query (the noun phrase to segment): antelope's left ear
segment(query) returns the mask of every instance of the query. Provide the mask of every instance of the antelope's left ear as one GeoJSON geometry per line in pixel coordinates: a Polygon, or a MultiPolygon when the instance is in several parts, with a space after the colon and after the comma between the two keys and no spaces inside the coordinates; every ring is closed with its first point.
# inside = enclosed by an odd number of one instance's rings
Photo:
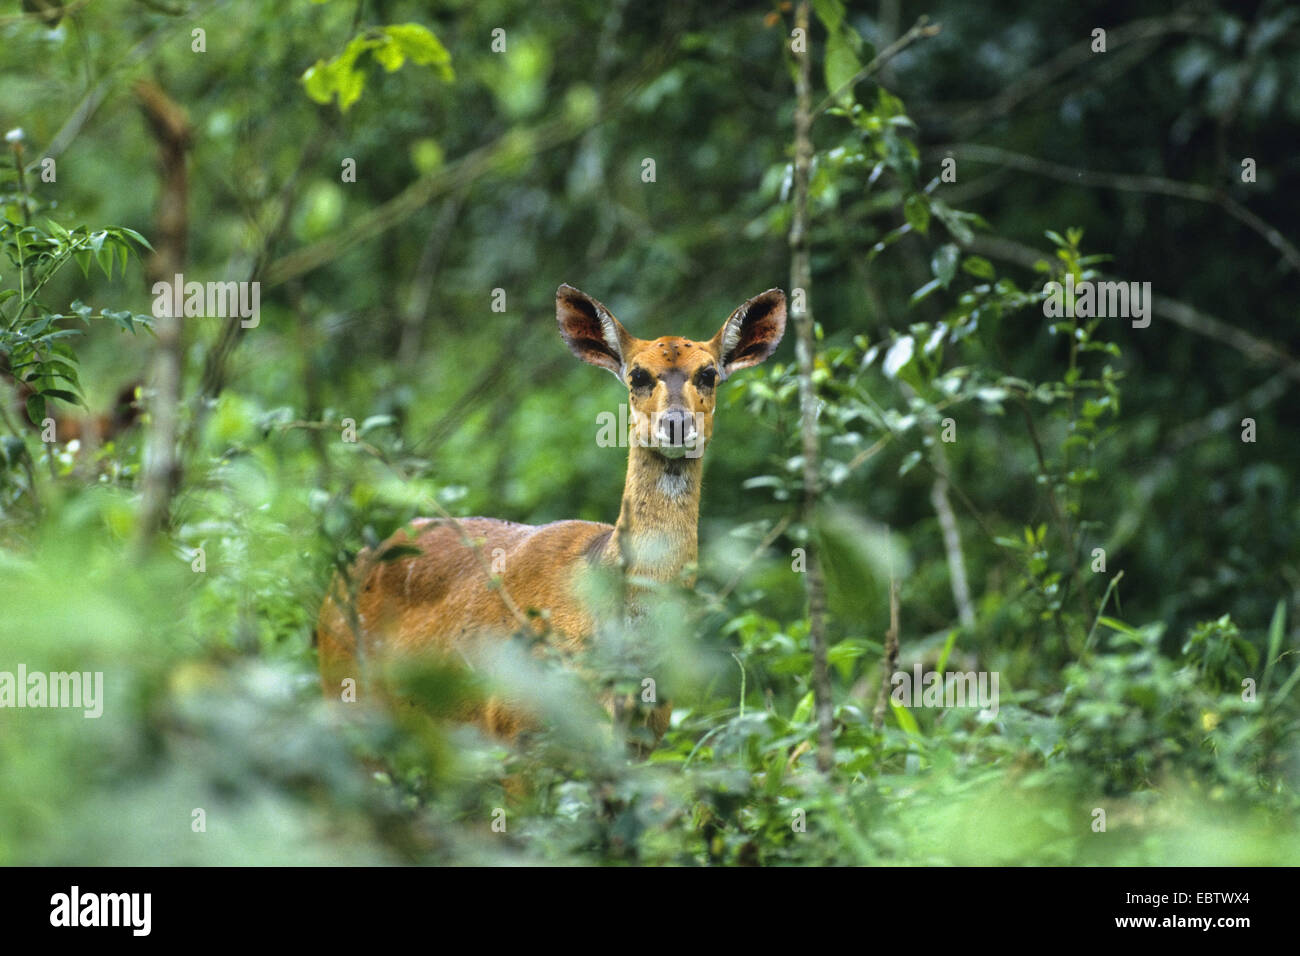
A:
{"type": "Polygon", "coordinates": [[[774,352],[782,339],[786,323],[786,297],[781,289],[769,289],[747,301],[735,310],[709,344],[718,359],[724,379],[737,370],[758,364],[774,352]]]}
{"type": "Polygon", "coordinates": [[[607,369],[622,381],[625,356],[638,340],[631,336],[603,304],[568,284],[562,284],[556,292],[556,311],[558,328],[562,337],[575,356],[590,364],[607,369]]]}

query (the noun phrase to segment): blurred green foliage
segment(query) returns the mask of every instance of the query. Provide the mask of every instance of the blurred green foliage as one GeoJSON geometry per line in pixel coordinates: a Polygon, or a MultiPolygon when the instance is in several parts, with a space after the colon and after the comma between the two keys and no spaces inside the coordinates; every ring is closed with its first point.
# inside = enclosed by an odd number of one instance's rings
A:
{"type": "Polygon", "coordinates": [[[405,2],[90,3],[56,23],[0,14],[0,126],[24,131],[0,164],[0,349],[35,397],[5,405],[0,450],[0,670],[104,672],[105,711],[0,709],[0,863],[1282,864],[1299,856],[1296,626],[1300,500],[1293,350],[1297,268],[1222,206],[1148,189],[1065,184],[1022,167],[963,158],[972,143],[1064,167],[1206,184],[1288,233],[1296,218],[1300,63],[1294,12],[1279,2],[1206,5],[1191,17],[1155,4],[932,6],[815,2],[816,160],[811,190],[825,509],[817,528],[793,520],[802,475],[791,347],[722,388],[702,507],[700,580],[694,594],[668,587],[647,620],[597,636],[580,673],[513,640],[474,676],[436,666],[406,676],[419,708],[342,715],[321,700],[310,633],[331,572],[430,506],[521,521],[614,520],[625,460],[595,442],[599,415],[623,399],[603,375],[572,360],[553,329],[553,290],[564,280],[595,294],[637,335],[708,337],[737,302],[787,279],[792,109],[789,8],[777,3],[405,2]],[[151,76],[191,115],[189,279],[262,279],[262,321],[232,351],[225,388],[209,402],[194,400],[226,319],[184,320],[186,461],[165,548],[136,550],[143,427],[81,449],[46,445],[23,418],[95,413],[148,366],[150,296],[137,261],[154,233],[155,147],[129,89],[151,76]],[[900,585],[902,669],[1000,674],[998,710],[877,707],[891,575],[900,585]],[[1115,274],[1200,311],[1199,324],[1044,318],[1042,282],[1070,274],[1079,282],[1115,274]],[[814,539],[826,557],[836,729],[835,772],[816,774],[807,610],[797,551],[814,539]],[[636,696],[648,671],[675,706],[672,730],[648,760],[631,760],[595,702],[599,684],[636,696]],[[445,717],[493,689],[527,700],[543,728],[511,748],[445,717]],[[840,89],[920,12],[944,26],[848,90],[840,89]],[[956,518],[973,613],[964,623],[934,488],[944,486],[956,518]],[[1109,53],[1077,58],[1098,24],[1111,31],[1109,53]],[[1240,181],[1245,156],[1258,160],[1258,181],[1240,181]],[[1256,420],[1257,442],[1241,442],[1241,418],[1256,420]]]}

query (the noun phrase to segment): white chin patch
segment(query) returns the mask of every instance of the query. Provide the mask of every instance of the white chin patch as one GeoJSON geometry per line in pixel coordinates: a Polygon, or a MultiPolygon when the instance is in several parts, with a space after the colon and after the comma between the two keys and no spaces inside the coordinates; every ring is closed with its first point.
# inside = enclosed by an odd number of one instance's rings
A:
{"type": "Polygon", "coordinates": [[[660,444],[654,448],[664,457],[671,459],[677,459],[685,457],[688,453],[694,450],[694,448],[685,446],[676,446],[660,444]]]}

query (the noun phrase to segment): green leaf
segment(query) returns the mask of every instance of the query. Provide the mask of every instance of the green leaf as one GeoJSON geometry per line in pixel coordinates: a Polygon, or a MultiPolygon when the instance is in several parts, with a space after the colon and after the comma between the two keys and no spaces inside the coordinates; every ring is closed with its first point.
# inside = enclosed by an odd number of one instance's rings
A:
{"type": "Polygon", "coordinates": [[[84,405],[80,397],[74,393],[66,390],[60,389],[48,388],[41,391],[42,397],[52,397],[71,404],[80,405],[84,405]]]}
{"type": "Polygon", "coordinates": [[[862,620],[885,608],[891,574],[898,580],[905,580],[911,572],[911,560],[904,541],[899,535],[892,535],[886,527],[866,521],[846,508],[829,505],[816,519],[815,531],[821,544],[828,605],[832,612],[844,620],[862,620]]]}
{"type": "Polygon", "coordinates": [[[918,738],[922,736],[918,723],[907,708],[893,700],[891,695],[890,702],[892,712],[898,725],[907,735],[918,738]]]}
{"type": "Polygon", "coordinates": [[[373,429],[391,426],[396,423],[396,419],[393,415],[382,414],[368,417],[363,421],[357,434],[364,435],[373,429]]]}
{"type": "Polygon", "coordinates": [[[959,633],[958,629],[954,628],[949,634],[937,662],[935,666],[935,672],[941,674],[945,674],[948,661],[953,650],[959,633]]]}
{"type": "Polygon", "coordinates": [[[951,281],[955,277],[960,257],[958,247],[951,243],[946,243],[936,249],[931,259],[931,266],[932,272],[943,288],[947,288],[951,281]]]}
{"type": "Polygon", "coordinates": [[[931,216],[929,202],[923,194],[913,193],[906,198],[904,205],[904,214],[907,221],[911,226],[923,235],[927,234],[931,216]]]}
{"type": "Polygon", "coordinates": [[[408,58],[418,64],[434,67],[440,78],[449,82],[455,77],[450,65],[450,54],[428,29],[418,24],[406,23],[366,31],[352,38],[342,52],[329,61],[319,60],[303,73],[301,81],[308,96],[318,103],[327,104],[337,95],[340,112],[347,112],[360,97],[366,84],[366,72],[357,62],[368,50],[386,71],[392,72],[400,68],[408,58]]]}
{"type": "Polygon", "coordinates": [[[796,706],[791,718],[791,723],[803,723],[808,721],[812,712],[814,701],[814,692],[808,691],[796,706]]]}
{"type": "Polygon", "coordinates": [[[910,233],[913,228],[909,221],[885,234],[871,249],[868,254],[868,262],[872,262],[878,255],[904,235],[910,233]]]}
{"type": "Polygon", "coordinates": [[[354,103],[360,98],[365,86],[366,76],[364,72],[350,68],[346,69],[338,68],[335,75],[335,87],[338,97],[340,112],[347,112],[354,103]]]}
{"type": "Polygon", "coordinates": [[[967,245],[974,240],[974,234],[970,224],[982,224],[982,220],[975,215],[954,210],[941,200],[931,200],[931,209],[957,241],[963,245],[967,245]]]}
{"type": "Polygon", "coordinates": [[[454,79],[450,54],[436,36],[425,27],[415,22],[384,27],[384,32],[402,54],[418,65],[433,66],[442,80],[449,82],[454,79]]]}
{"type": "MultiPolygon", "coordinates": [[[[852,80],[861,67],[851,44],[843,31],[837,30],[830,33],[827,43],[824,65],[828,93],[835,95],[852,80]]],[[[842,105],[852,101],[852,89],[846,89],[838,100],[842,105]]]]}
{"type": "Polygon", "coordinates": [[[148,250],[153,251],[153,247],[150,243],[143,235],[136,231],[127,227],[117,227],[118,231],[131,238],[142,245],[148,250]]]}
{"type": "Polygon", "coordinates": [[[967,256],[961,265],[964,271],[978,278],[993,280],[996,274],[993,265],[988,259],[978,256],[967,256]]]}
{"type": "Polygon", "coordinates": [[[922,457],[921,451],[917,450],[913,450],[906,455],[900,465],[898,472],[899,477],[905,476],[909,472],[919,463],[922,457]]]}
{"type": "Polygon", "coordinates": [[[30,394],[26,401],[26,408],[29,419],[35,425],[40,426],[43,421],[46,417],[46,403],[44,397],[39,394],[30,394]]]}
{"type": "Polygon", "coordinates": [[[60,376],[70,382],[75,386],[78,385],[78,374],[76,368],[65,362],[58,360],[51,360],[43,364],[47,374],[60,376]]]}
{"type": "Polygon", "coordinates": [[[835,34],[844,18],[845,8],[842,0],[813,0],[813,6],[815,14],[825,27],[828,34],[835,34]]]}
{"type": "Polygon", "coordinates": [[[1272,670],[1280,652],[1285,629],[1286,603],[1284,599],[1278,601],[1270,623],[1268,635],[1268,649],[1265,664],[1265,669],[1260,682],[1260,691],[1265,690],[1268,685],[1272,670]]]}
{"type": "Polygon", "coordinates": [[[830,665],[836,667],[843,679],[847,681],[851,677],[854,661],[865,653],[865,647],[852,640],[845,640],[827,649],[827,658],[830,665]]]}
{"type": "Polygon", "coordinates": [[[914,306],[923,300],[942,286],[939,279],[932,279],[921,287],[913,292],[909,300],[909,306],[914,306]]]}
{"type": "Polygon", "coordinates": [[[306,94],[313,100],[322,104],[328,104],[332,99],[334,87],[334,80],[328,66],[324,60],[319,60],[307,69],[301,78],[306,94]]]}
{"type": "Polygon", "coordinates": [[[882,369],[886,377],[892,380],[897,376],[898,372],[912,360],[914,354],[915,344],[913,337],[908,335],[901,337],[894,342],[889,349],[882,364],[882,369]]]}

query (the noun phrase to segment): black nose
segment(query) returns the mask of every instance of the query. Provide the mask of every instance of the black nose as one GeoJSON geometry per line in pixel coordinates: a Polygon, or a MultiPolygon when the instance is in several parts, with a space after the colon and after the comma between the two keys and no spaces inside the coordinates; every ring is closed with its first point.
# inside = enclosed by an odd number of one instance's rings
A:
{"type": "Polygon", "coordinates": [[[670,444],[682,444],[685,431],[686,421],[684,413],[675,410],[671,410],[663,416],[661,423],[661,429],[670,444]]]}
{"type": "Polygon", "coordinates": [[[660,414],[657,427],[659,441],[664,445],[679,446],[684,445],[694,440],[695,424],[693,418],[689,412],[681,408],[670,408],[660,414]]]}

